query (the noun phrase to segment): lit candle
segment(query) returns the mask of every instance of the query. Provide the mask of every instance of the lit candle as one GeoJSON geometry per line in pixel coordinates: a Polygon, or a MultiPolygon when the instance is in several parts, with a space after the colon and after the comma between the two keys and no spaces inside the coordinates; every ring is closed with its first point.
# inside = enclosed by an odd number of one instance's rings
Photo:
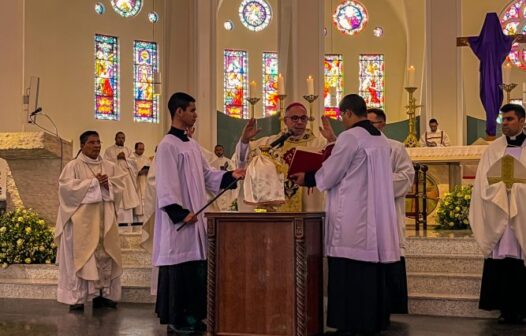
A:
{"type": "Polygon", "coordinates": [[[255,81],[251,81],[250,84],[250,96],[251,98],[256,97],[256,83],[255,81]]]}
{"type": "Polygon", "coordinates": [[[408,87],[415,87],[415,68],[412,64],[408,69],[407,71],[408,79],[408,87]]]}
{"type": "Polygon", "coordinates": [[[284,77],[280,74],[278,76],[278,95],[285,95],[285,90],[284,77]]]}
{"type": "Polygon", "coordinates": [[[307,84],[307,94],[310,95],[314,95],[314,84],[313,79],[311,75],[309,75],[306,80],[307,84]]]}
{"type": "Polygon", "coordinates": [[[510,84],[511,70],[511,64],[508,62],[507,62],[504,67],[503,76],[503,80],[504,84],[510,84]]]}

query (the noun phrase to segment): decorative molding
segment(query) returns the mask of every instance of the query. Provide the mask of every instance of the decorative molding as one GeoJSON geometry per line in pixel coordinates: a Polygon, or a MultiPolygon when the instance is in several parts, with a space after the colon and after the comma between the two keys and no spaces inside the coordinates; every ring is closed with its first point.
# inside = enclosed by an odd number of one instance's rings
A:
{"type": "Polygon", "coordinates": [[[215,334],[216,294],[216,257],[217,253],[216,236],[216,229],[215,231],[216,224],[214,219],[208,219],[208,271],[208,280],[207,285],[208,289],[207,302],[207,335],[210,336],[215,334]]]}
{"type": "Polygon", "coordinates": [[[306,252],[304,232],[304,221],[300,219],[294,219],[295,235],[295,296],[296,328],[295,332],[296,336],[302,336],[306,335],[306,290],[307,286],[306,282],[307,278],[306,277],[307,273],[306,252]]]}

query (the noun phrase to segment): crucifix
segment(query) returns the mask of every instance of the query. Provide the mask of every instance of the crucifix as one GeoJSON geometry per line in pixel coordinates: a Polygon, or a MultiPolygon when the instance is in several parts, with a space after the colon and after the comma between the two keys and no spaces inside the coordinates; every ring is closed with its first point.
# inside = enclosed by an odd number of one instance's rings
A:
{"type": "Polygon", "coordinates": [[[501,176],[488,176],[487,178],[490,185],[502,182],[506,185],[506,188],[509,192],[514,184],[517,183],[526,184],[526,179],[522,178],[515,177],[515,160],[516,160],[513,156],[509,155],[505,155],[501,160],[501,176]]]}
{"type": "Polygon", "coordinates": [[[457,37],[457,47],[469,46],[480,61],[480,98],[486,112],[486,133],[490,138],[494,138],[496,134],[496,122],[503,99],[503,94],[501,88],[505,88],[502,82],[502,65],[511,49],[513,42],[526,42],[526,36],[520,34],[511,36],[506,36],[502,30],[499,19],[496,13],[488,13],[479,36],[461,37],[457,37]]]}

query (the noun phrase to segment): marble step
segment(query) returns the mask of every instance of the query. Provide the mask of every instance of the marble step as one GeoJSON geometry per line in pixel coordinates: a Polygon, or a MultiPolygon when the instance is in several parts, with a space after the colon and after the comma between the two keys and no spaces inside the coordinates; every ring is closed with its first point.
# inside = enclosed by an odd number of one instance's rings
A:
{"type": "Polygon", "coordinates": [[[151,254],[141,248],[121,248],[122,256],[122,261],[124,266],[151,266],[151,254]]]}
{"type": "Polygon", "coordinates": [[[405,256],[407,272],[425,272],[448,273],[482,274],[484,259],[482,256],[476,255],[448,254],[430,254],[416,255],[413,254],[405,256]]]}
{"type": "Polygon", "coordinates": [[[421,315],[447,316],[464,317],[487,318],[496,318],[499,313],[480,310],[478,307],[479,296],[467,295],[437,295],[413,293],[409,295],[409,310],[410,314],[421,315]]]}
{"type": "Polygon", "coordinates": [[[412,237],[407,239],[406,255],[410,255],[443,254],[452,255],[450,254],[459,255],[474,255],[483,256],[476,242],[472,237],[456,238],[430,238],[412,237]]]}
{"type": "MultiPolygon", "coordinates": [[[[57,287],[56,280],[38,279],[0,279],[0,298],[17,298],[40,299],[56,299],[56,295],[57,287]]],[[[138,284],[122,285],[122,302],[147,303],[155,302],[155,296],[150,295],[150,287],[138,284]]]]}
{"type": "Polygon", "coordinates": [[[141,238],[142,237],[140,232],[122,232],[122,230],[121,229],[120,236],[120,244],[122,249],[137,249],[141,248],[140,244],[141,238]]]}
{"type": "MultiPolygon", "coordinates": [[[[54,265],[10,265],[8,268],[0,270],[0,278],[5,280],[9,279],[24,280],[30,282],[34,280],[47,280],[56,282],[58,278],[58,266],[54,265]]],[[[124,266],[121,281],[123,285],[131,284],[145,286],[150,286],[150,282],[152,269],[148,266],[124,266]]]]}
{"type": "Polygon", "coordinates": [[[411,272],[407,274],[408,290],[409,294],[418,293],[437,295],[448,295],[459,296],[461,297],[467,295],[479,297],[481,281],[481,275],[469,274],[439,273],[421,273],[411,272]]]}

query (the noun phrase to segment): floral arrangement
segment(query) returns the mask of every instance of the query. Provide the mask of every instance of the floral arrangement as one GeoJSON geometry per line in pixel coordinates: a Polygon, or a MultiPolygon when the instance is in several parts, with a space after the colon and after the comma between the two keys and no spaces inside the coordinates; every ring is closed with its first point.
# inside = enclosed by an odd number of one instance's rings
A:
{"type": "Polygon", "coordinates": [[[460,186],[456,186],[453,192],[447,193],[444,194],[444,198],[440,200],[438,207],[437,214],[438,222],[437,229],[452,230],[463,230],[469,228],[469,222],[468,217],[472,191],[472,185],[464,185],[460,186]]]}
{"type": "Polygon", "coordinates": [[[50,264],[55,262],[56,254],[56,247],[53,241],[54,236],[53,232],[40,217],[36,212],[31,209],[19,208],[13,211],[7,212],[0,216],[0,263],[4,269],[11,264],[50,264]]]}

